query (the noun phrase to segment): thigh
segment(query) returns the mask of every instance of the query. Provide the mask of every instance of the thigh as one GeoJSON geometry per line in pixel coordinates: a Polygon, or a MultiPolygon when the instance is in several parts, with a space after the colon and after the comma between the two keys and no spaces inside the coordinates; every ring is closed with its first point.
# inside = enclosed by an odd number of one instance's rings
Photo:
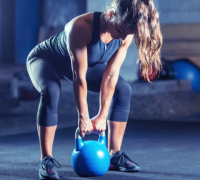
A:
{"type": "Polygon", "coordinates": [[[38,59],[31,63],[28,60],[27,63],[27,69],[31,80],[36,89],[41,93],[43,91],[51,91],[51,93],[55,93],[55,94],[59,93],[61,88],[60,81],[55,68],[54,67],[52,63],[47,60],[40,58],[42,59],[38,59]]]}

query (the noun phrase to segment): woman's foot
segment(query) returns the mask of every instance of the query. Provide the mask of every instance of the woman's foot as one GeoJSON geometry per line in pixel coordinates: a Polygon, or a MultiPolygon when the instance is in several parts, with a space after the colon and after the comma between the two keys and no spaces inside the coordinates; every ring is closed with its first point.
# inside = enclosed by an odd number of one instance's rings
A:
{"type": "Polygon", "coordinates": [[[50,156],[46,156],[43,160],[41,160],[39,168],[39,179],[60,179],[56,170],[55,167],[60,168],[61,166],[55,159],[50,156]]]}
{"type": "Polygon", "coordinates": [[[123,151],[120,150],[118,151],[112,155],[110,157],[110,165],[109,170],[113,170],[126,171],[136,172],[140,170],[140,169],[139,165],[130,159],[123,151]]]}

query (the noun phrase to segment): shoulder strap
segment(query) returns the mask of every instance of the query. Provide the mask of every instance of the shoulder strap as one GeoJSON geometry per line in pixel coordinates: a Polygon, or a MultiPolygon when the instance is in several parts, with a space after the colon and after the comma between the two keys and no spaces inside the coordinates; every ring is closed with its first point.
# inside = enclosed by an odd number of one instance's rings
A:
{"type": "Polygon", "coordinates": [[[90,44],[94,43],[94,42],[98,41],[100,34],[99,36],[100,32],[99,34],[100,22],[100,18],[101,12],[94,12],[93,22],[92,37],[90,44]]]}

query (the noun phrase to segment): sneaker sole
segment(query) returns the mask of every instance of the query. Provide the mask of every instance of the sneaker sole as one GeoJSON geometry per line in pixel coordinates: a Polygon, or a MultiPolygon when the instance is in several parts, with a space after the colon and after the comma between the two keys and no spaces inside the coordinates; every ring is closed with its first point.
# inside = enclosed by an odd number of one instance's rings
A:
{"type": "Polygon", "coordinates": [[[45,177],[44,177],[40,175],[39,174],[39,179],[44,180],[45,179],[49,180],[47,179],[56,180],[61,179],[57,176],[45,177]]]}
{"type": "Polygon", "coordinates": [[[140,167],[130,169],[122,167],[114,166],[115,165],[110,165],[109,170],[116,170],[126,172],[138,172],[140,169],[140,167]]]}

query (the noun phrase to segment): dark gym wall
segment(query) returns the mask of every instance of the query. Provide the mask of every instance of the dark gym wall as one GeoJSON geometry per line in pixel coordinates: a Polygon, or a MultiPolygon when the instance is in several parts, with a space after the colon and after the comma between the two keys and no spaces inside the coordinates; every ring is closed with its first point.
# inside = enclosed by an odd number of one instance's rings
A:
{"type": "Polygon", "coordinates": [[[0,0],[0,62],[3,63],[7,63],[14,62],[15,60],[14,56],[15,50],[15,43],[14,45],[15,39],[14,35],[15,33],[15,28],[14,24],[15,20],[15,0],[0,0]]]}
{"type": "Polygon", "coordinates": [[[16,63],[25,64],[27,55],[30,51],[37,43],[38,33],[41,22],[41,8],[42,0],[0,0],[0,63],[16,63]]]}
{"type": "Polygon", "coordinates": [[[39,36],[38,39],[38,43],[43,41],[54,35],[59,33],[63,31],[66,24],[67,23],[71,20],[77,16],[82,15],[80,14],[86,13],[86,0],[44,0],[43,6],[42,25],[40,28],[39,36]]]}
{"type": "Polygon", "coordinates": [[[81,14],[86,12],[86,0],[31,0],[0,0],[0,63],[16,63],[25,64],[27,55],[30,51],[38,42],[39,30],[41,25],[48,27],[64,27],[65,24],[73,18],[81,14]]]}
{"type": "Polygon", "coordinates": [[[69,21],[75,17],[81,14],[86,13],[86,0],[58,0],[60,1],[52,0],[44,0],[43,13],[43,23],[42,21],[43,26],[50,27],[63,27],[64,29],[64,25],[69,21]]]}
{"type": "Polygon", "coordinates": [[[31,50],[37,43],[38,36],[40,24],[41,24],[41,14],[42,1],[40,0],[15,0],[15,48],[16,62],[21,64],[25,64],[28,54],[31,50]]]}

